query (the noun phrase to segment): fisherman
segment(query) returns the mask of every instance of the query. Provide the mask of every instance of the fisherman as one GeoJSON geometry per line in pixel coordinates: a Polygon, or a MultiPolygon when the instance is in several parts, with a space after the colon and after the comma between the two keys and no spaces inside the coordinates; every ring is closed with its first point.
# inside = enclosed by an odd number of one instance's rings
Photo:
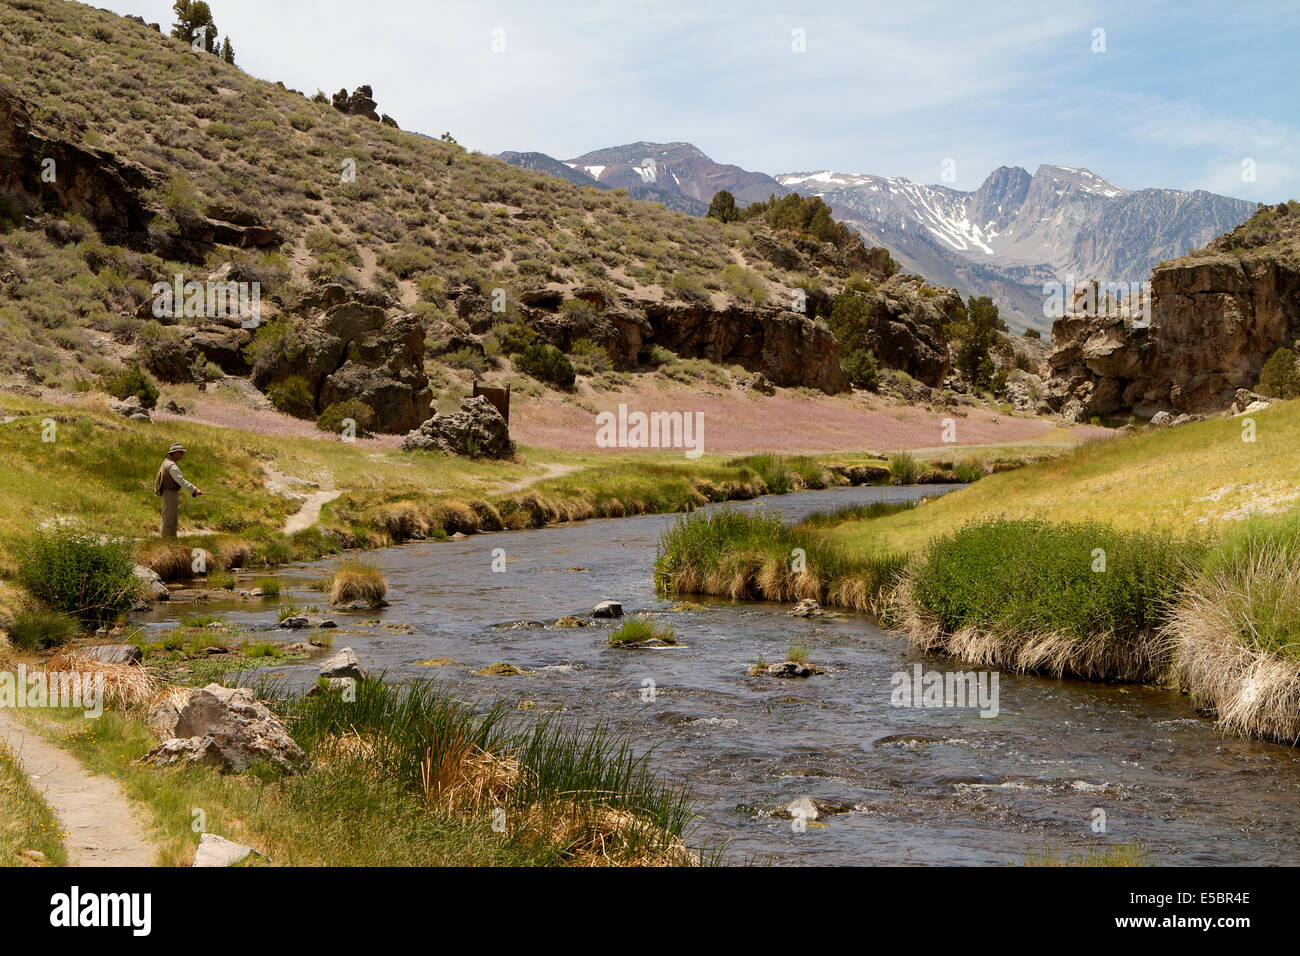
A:
{"type": "Polygon", "coordinates": [[[173,443],[158,470],[155,482],[155,494],[162,496],[162,520],[161,535],[165,538],[175,538],[177,534],[178,508],[178,493],[183,488],[189,490],[194,498],[204,493],[184,478],[178,464],[186,451],[180,443],[173,443]]]}

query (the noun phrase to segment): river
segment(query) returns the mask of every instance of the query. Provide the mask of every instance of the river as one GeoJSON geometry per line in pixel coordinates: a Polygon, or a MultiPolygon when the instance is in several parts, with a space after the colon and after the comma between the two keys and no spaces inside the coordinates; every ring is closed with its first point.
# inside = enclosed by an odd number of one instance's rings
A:
{"type": "MultiPolygon", "coordinates": [[[[380,612],[336,613],[335,647],[352,646],[367,666],[394,677],[432,677],[465,698],[529,701],[534,712],[557,709],[585,722],[609,721],[649,749],[656,769],[691,790],[700,818],[691,842],[728,845],[727,859],[797,864],[1017,864],[1031,848],[1079,849],[1140,839],[1160,864],[1293,864],[1300,856],[1300,759],[1293,748],[1223,736],[1179,694],[1161,688],[999,674],[998,716],[982,718],[975,708],[915,708],[891,704],[894,674],[963,669],[955,660],[924,657],[859,613],[796,620],[784,605],[691,599],[707,609],[672,611],[678,601],[654,594],[652,572],[658,537],[678,516],[657,515],[604,520],[395,547],[366,555],[388,575],[390,607],[380,612]],[[603,598],[622,601],[627,612],[657,612],[674,626],[683,648],[633,651],[607,648],[608,628],[503,628],[498,625],[587,613],[603,598]],[[745,670],[760,657],[781,661],[791,643],[807,644],[812,661],[830,672],[805,679],[749,678],[745,670]],[[802,796],[852,807],[803,829],[763,811],[802,796]],[[478,677],[471,672],[499,660],[533,671],[522,676],[478,677]],[[457,664],[434,668],[414,663],[443,656],[457,664]],[[377,617],[394,628],[358,626],[377,617]]],[[[898,500],[949,490],[923,487],[859,487],[807,492],[725,506],[779,513],[788,518],[874,500],[898,500]]],[[[250,628],[275,627],[274,602],[213,600],[203,609],[250,628]]],[[[326,600],[305,587],[333,567],[332,560],[282,569],[283,597],[304,605],[326,600]]],[[[152,627],[166,626],[196,606],[165,603],[143,618],[152,627]]],[[[301,687],[315,677],[315,663],[276,667],[301,687]]],[[[287,642],[300,634],[276,631],[287,642]]]]}

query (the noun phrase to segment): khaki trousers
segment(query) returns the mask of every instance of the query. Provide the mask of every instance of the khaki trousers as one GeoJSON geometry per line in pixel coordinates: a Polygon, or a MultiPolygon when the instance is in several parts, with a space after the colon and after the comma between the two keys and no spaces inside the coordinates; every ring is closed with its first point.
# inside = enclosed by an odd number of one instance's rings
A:
{"type": "Polygon", "coordinates": [[[178,513],[178,490],[165,490],[162,495],[162,515],[161,536],[165,538],[177,538],[178,513]]]}

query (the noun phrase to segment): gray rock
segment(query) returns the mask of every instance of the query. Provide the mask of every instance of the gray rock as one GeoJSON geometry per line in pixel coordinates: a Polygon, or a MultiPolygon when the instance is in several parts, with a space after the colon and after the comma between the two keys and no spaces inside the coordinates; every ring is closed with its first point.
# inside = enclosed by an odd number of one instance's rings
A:
{"type": "Polygon", "coordinates": [[[165,742],[141,759],[145,764],[166,765],[181,762],[212,766],[224,772],[242,772],[256,762],[267,761],[287,770],[294,769],[306,756],[289,735],[280,720],[246,688],[226,688],[214,683],[192,692],[180,712],[175,728],[176,737],[165,742]]]}
{"type": "Polygon", "coordinates": [[[147,601],[165,601],[169,599],[170,593],[158,574],[151,569],[137,564],[133,569],[133,574],[140,582],[140,596],[147,601]]]}
{"type": "Polygon", "coordinates": [[[594,617],[601,618],[617,618],[623,616],[623,609],[621,603],[610,600],[605,600],[596,605],[592,612],[594,617]]]}
{"type": "Polygon", "coordinates": [[[769,676],[778,677],[808,677],[817,672],[810,666],[804,663],[789,661],[785,661],[769,665],[766,672],[769,676]]]}
{"type": "Polygon", "coordinates": [[[1165,427],[1174,424],[1174,417],[1167,411],[1161,410],[1154,414],[1148,423],[1153,427],[1165,427]]]}
{"type": "Polygon", "coordinates": [[[308,618],[310,628],[325,629],[338,628],[336,622],[330,618],[318,617],[314,616],[308,618]]]}
{"type": "Polygon", "coordinates": [[[128,664],[139,663],[142,659],[142,649],[134,644],[107,644],[97,646],[80,648],[75,652],[80,656],[108,664],[128,664]]]}
{"type": "Polygon", "coordinates": [[[292,630],[308,628],[310,625],[309,619],[305,616],[298,615],[285,618],[279,622],[279,628],[292,630]]]}
{"type": "Polygon", "coordinates": [[[350,647],[346,647],[322,663],[319,672],[321,677],[332,678],[332,677],[362,679],[366,676],[366,672],[354,650],[350,647]]]}
{"type": "Polygon", "coordinates": [[[149,709],[145,719],[146,726],[161,740],[169,740],[177,737],[177,726],[180,721],[180,706],[172,698],[164,698],[154,703],[149,709]]]}
{"type": "Polygon", "coordinates": [[[201,836],[192,867],[228,867],[239,863],[251,856],[260,857],[263,856],[251,847],[244,846],[214,834],[204,832],[201,836]]]}

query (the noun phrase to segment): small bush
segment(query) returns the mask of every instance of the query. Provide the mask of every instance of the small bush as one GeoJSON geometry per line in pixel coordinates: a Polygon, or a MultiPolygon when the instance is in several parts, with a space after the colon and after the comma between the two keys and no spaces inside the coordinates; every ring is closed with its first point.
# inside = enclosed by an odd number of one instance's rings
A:
{"type": "Polygon", "coordinates": [[[387,584],[385,577],[378,567],[370,563],[352,559],[341,562],[334,576],[331,591],[331,604],[338,605],[358,600],[364,601],[373,607],[382,606],[386,594],[387,584]]]}
{"type": "Polygon", "coordinates": [[[279,597],[281,590],[281,582],[275,578],[264,578],[258,580],[255,585],[261,592],[262,598],[273,599],[279,597]]]}
{"type": "Polygon", "coordinates": [[[921,473],[921,466],[915,457],[907,452],[899,452],[892,455],[889,460],[889,467],[892,483],[900,485],[914,484],[921,473]]]}
{"type": "Polygon", "coordinates": [[[135,395],[146,409],[155,408],[159,394],[159,390],[150,377],[137,364],[131,363],[119,372],[105,377],[102,382],[103,390],[119,400],[123,400],[135,395]]]}
{"type": "Polygon", "coordinates": [[[516,359],[516,365],[519,370],[532,377],[564,389],[572,388],[576,380],[576,373],[569,359],[558,349],[551,345],[540,345],[534,344],[526,348],[516,359]]]}
{"type": "Polygon", "coordinates": [[[307,382],[299,376],[291,376],[268,386],[266,393],[271,402],[281,411],[299,418],[312,418],[315,413],[315,399],[307,382]]]}
{"type": "Polygon", "coordinates": [[[119,541],[102,541],[86,533],[57,530],[38,533],[20,547],[18,579],[33,596],[53,608],[79,617],[84,623],[96,625],[110,621],[131,609],[136,604],[139,583],[133,572],[134,565],[129,544],[119,541]]]}
{"type": "Polygon", "coordinates": [[[71,616],[61,611],[56,611],[25,608],[19,611],[9,631],[9,639],[17,647],[26,651],[34,651],[60,647],[68,643],[79,630],[78,622],[71,616]]]}
{"type": "Polygon", "coordinates": [[[374,419],[374,411],[370,406],[357,399],[350,399],[330,405],[316,419],[315,424],[318,429],[340,435],[344,426],[344,421],[350,419],[354,425],[356,435],[363,436],[368,433],[374,419]]]}

